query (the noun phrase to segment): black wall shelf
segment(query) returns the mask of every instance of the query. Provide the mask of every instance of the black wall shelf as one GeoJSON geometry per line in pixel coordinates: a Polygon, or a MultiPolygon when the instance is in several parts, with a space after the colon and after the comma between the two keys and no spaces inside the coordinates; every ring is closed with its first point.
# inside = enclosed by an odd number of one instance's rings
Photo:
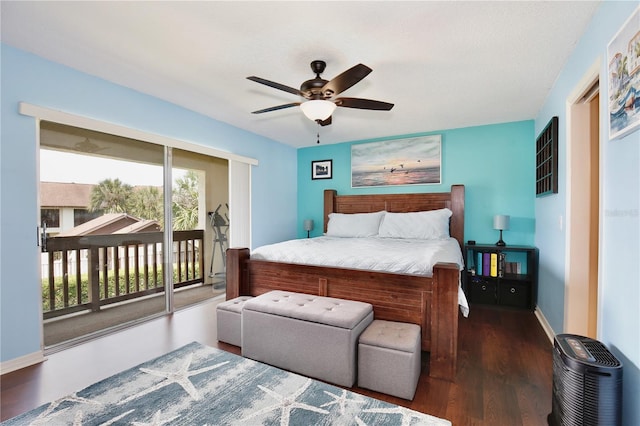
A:
{"type": "Polygon", "coordinates": [[[536,140],[536,196],[538,197],[555,193],[558,193],[558,117],[554,116],[540,134],[536,140]]]}

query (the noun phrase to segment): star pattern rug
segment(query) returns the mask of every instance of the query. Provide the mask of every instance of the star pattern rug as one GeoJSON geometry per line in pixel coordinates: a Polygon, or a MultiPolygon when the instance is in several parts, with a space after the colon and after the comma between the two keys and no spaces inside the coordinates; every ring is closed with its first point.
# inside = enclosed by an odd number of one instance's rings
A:
{"type": "Polygon", "coordinates": [[[361,425],[452,425],[449,421],[378,400],[220,350],[193,342],[176,350],[91,385],[86,388],[6,421],[1,425],[134,425],[138,426],[183,425],[361,425]]]}

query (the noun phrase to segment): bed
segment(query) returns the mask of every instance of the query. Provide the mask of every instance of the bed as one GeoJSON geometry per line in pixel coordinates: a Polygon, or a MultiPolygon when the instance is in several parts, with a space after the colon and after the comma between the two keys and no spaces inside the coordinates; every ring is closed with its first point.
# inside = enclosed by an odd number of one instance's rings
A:
{"type": "MultiPolygon", "coordinates": [[[[421,325],[422,334],[421,338],[422,350],[430,352],[429,363],[429,376],[451,381],[455,381],[457,358],[457,341],[459,312],[460,264],[452,262],[439,262],[433,265],[431,276],[339,267],[333,267],[252,259],[248,248],[229,248],[226,257],[227,300],[243,295],[257,296],[272,290],[281,290],[367,302],[373,305],[375,318],[421,325]]],[[[450,192],[440,193],[341,195],[334,190],[324,190],[324,231],[327,231],[328,220],[331,213],[372,213],[382,211],[400,213],[429,211],[446,208],[451,210],[449,233],[462,250],[464,237],[464,185],[452,185],[450,192]]]]}

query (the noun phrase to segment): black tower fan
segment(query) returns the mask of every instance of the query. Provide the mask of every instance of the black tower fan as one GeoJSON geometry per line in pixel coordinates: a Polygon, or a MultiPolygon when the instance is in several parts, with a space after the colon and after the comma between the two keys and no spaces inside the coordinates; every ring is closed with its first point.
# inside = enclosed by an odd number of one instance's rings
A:
{"type": "Polygon", "coordinates": [[[592,426],[605,425],[610,426],[621,425],[622,405],[622,364],[602,343],[591,338],[569,334],[560,334],[555,337],[553,355],[553,380],[552,411],[548,417],[548,423],[553,426],[592,426]]]}

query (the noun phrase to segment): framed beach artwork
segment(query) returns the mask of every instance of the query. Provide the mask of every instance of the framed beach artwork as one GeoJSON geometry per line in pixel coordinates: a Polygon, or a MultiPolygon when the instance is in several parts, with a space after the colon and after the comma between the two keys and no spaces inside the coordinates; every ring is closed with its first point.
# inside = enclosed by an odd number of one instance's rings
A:
{"type": "Polygon", "coordinates": [[[320,179],[332,179],[332,160],[322,160],[318,161],[311,161],[311,172],[313,180],[320,179]]]}
{"type": "Polygon", "coordinates": [[[620,138],[640,128],[640,6],[634,12],[610,42],[607,47],[608,69],[608,83],[609,97],[608,101],[609,123],[609,139],[615,139],[620,138]]]}
{"type": "Polygon", "coordinates": [[[401,185],[430,184],[441,184],[441,135],[431,135],[381,141],[371,143],[355,144],[351,146],[351,177],[352,187],[367,187],[401,185]]]}

